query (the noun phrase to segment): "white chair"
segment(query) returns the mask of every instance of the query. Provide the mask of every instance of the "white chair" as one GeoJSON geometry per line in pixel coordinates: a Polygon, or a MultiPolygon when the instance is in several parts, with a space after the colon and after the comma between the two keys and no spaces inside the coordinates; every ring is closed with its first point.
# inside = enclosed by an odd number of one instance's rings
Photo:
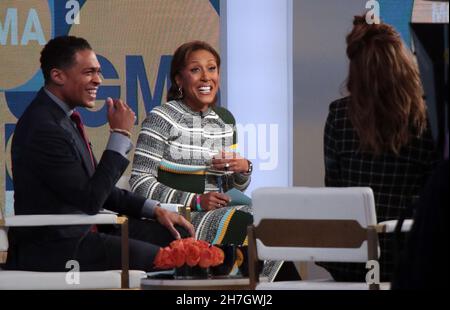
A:
{"type": "MultiPolygon", "coordinates": [[[[373,193],[371,189],[362,187],[344,188],[319,188],[293,187],[291,188],[264,188],[255,190],[252,194],[254,224],[248,228],[249,248],[249,263],[250,285],[254,289],[337,290],[344,289],[355,290],[380,289],[379,284],[349,283],[329,281],[287,281],[281,282],[259,283],[258,275],[255,271],[257,260],[272,260],[338,262],[356,262],[365,263],[370,260],[379,260],[378,232],[394,232],[396,221],[377,224],[373,193]]],[[[401,230],[406,231],[411,225],[412,221],[406,220],[401,230]]],[[[381,290],[389,287],[389,283],[381,283],[381,290]]]]}
{"type": "MultiPolygon", "coordinates": [[[[141,279],[146,278],[146,272],[138,270],[129,270],[128,231],[128,219],[122,216],[118,216],[112,212],[104,211],[101,213],[93,216],[85,215],[19,215],[4,217],[0,206],[0,264],[6,262],[8,248],[7,227],[41,226],[62,225],[116,224],[120,224],[122,229],[122,270],[114,270],[90,272],[79,272],[79,284],[72,284],[65,279],[68,275],[69,269],[65,272],[37,272],[13,270],[2,270],[0,266],[0,290],[5,289],[98,289],[140,288],[141,279]]],[[[190,208],[175,204],[161,204],[162,207],[168,210],[180,213],[190,221],[190,208]]],[[[120,188],[129,190],[129,177],[123,175],[116,185],[120,188]]]]}
{"type": "Polygon", "coordinates": [[[79,272],[79,281],[67,281],[68,272],[39,272],[7,270],[0,269],[0,290],[5,289],[9,290],[14,289],[65,289],[102,289],[139,288],[141,279],[146,277],[146,272],[137,270],[129,270],[128,231],[128,219],[111,213],[99,214],[93,216],[85,215],[17,215],[4,218],[0,209],[0,263],[5,263],[7,256],[8,246],[7,231],[8,227],[42,226],[59,225],[78,225],[101,224],[120,224],[122,229],[122,269],[105,271],[83,272],[79,272]]]}

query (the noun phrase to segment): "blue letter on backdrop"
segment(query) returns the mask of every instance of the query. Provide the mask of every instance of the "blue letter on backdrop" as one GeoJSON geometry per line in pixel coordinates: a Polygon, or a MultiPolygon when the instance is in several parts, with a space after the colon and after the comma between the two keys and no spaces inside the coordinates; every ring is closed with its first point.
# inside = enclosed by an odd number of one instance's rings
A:
{"type": "Polygon", "coordinates": [[[126,57],[126,73],[127,103],[135,112],[138,120],[138,81],[140,86],[146,112],[148,112],[156,106],[161,104],[165,82],[167,82],[167,88],[170,88],[170,81],[169,77],[170,69],[170,64],[172,56],[164,55],[161,56],[160,65],[158,71],[153,97],[151,92],[143,59],[142,56],[132,55],[126,57]]]}

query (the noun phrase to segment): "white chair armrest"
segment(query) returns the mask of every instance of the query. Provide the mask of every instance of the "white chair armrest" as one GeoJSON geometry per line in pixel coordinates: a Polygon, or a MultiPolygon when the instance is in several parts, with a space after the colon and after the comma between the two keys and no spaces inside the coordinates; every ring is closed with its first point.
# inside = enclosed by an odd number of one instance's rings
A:
{"type": "Polygon", "coordinates": [[[118,213],[110,210],[104,209],[103,209],[97,214],[108,214],[119,215],[118,213]]]}
{"type": "Polygon", "coordinates": [[[51,214],[47,215],[18,215],[6,217],[4,226],[9,227],[41,226],[69,225],[79,225],[102,224],[120,224],[118,220],[118,216],[114,214],[98,214],[94,215],[78,214],[62,214],[58,215],[51,214]]]}
{"type": "MultiPolygon", "coordinates": [[[[377,231],[383,233],[392,233],[394,232],[398,222],[398,220],[391,220],[387,221],[381,222],[377,224],[377,231]]],[[[413,224],[413,220],[411,219],[405,219],[402,225],[401,232],[408,232],[410,231],[413,224]]]]}

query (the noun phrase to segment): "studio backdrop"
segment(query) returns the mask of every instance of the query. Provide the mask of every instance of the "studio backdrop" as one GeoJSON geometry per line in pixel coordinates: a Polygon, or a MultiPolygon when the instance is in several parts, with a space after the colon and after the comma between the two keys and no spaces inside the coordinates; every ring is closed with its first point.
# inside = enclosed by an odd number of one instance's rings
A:
{"type": "Polygon", "coordinates": [[[108,97],[125,99],[137,116],[134,132],[135,143],[140,125],[149,110],[165,101],[166,92],[170,84],[169,72],[172,55],[175,49],[183,43],[192,40],[205,40],[219,51],[219,0],[26,0],[0,0],[0,122],[0,142],[4,147],[0,154],[0,167],[5,167],[0,178],[0,206],[6,210],[6,214],[13,214],[13,185],[11,177],[11,167],[10,148],[16,122],[44,82],[39,63],[40,52],[49,39],[62,35],[75,35],[87,39],[97,54],[101,66],[104,79],[98,91],[96,108],[92,110],[81,109],[81,113],[97,158],[101,156],[109,135],[104,100],[108,97]]]}

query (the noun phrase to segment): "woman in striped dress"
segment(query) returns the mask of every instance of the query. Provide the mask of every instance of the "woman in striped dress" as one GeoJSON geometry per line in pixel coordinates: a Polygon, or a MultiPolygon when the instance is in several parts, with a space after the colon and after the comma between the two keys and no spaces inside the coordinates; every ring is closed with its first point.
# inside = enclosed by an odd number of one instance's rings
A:
{"type": "Polygon", "coordinates": [[[235,121],[233,115],[226,109],[215,106],[219,83],[220,56],[209,44],[199,41],[185,43],[177,49],[173,57],[170,74],[171,84],[167,97],[167,102],[153,109],[142,124],[136,147],[130,181],[132,191],[161,202],[188,205],[193,209],[192,221],[196,229],[196,238],[217,244],[242,244],[246,242],[246,228],[253,222],[249,206],[241,206],[229,207],[230,197],[224,193],[233,188],[243,191],[248,187],[251,177],[251,162],[235,153],[236,141],[235,121]]]}

